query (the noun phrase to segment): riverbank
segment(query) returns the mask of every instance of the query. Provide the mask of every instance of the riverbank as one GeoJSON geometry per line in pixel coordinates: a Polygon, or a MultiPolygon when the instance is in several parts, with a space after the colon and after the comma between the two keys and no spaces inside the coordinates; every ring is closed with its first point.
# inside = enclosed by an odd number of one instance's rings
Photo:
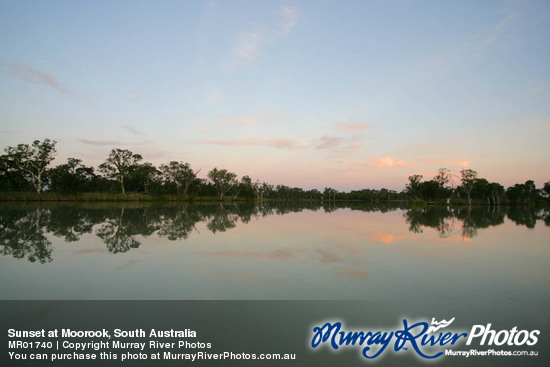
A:
{"type": "MultiPolygon", "coordinates": [[[[220,201],[217,196],[190,196],[186,197],[181,195],[152,195],[140,193],[129,193],[125,194],[111,193],[100,193],[96,192],[89,193],[61,194],[50,192],[44,192],[39,195],[34,192],[0,192],[0,202],[108,202],[174,202],[197,203],[215,203],[220,201]]],[[[462,207],[468,205],[467,199],[454,198],[449,202],[445,199],[440,199],[429,201],[416,199],[412,200],[383,200],[376,202],[372,202],[368,200],[346,200],[326,201],[314,198],[306,199],[289,200],[285,198],[265,198],[261,201],[268,202],[313,202],[322,203],[323,205],[341,202],[353,202],[368,203],[380,205],[392,203],[393,204],[399,203],[408,205],[413,208],[422,208],[431,206],[442,207],[462,207]]],[[[255,202],[254,198],[248,198],[227,196],[223,201],[225,203],[234,203],[255,202]]],[[[472,206],[489,206],[486,201],[478,200],[472,200],[472,206]]],[[[536,203],[535,207],[544,207],[549,205],[539,205],[543,203],[536,203]]],[[[503,203],[502,206],[510,206],[510,203],[503,203]]]]}
{"type": "MultiPolygon", "coordinates": [[[[186,197],[179,195],[152,195],[136,193],[121,194],[109,193],[88,193],[66,194],[61,194],[50,192],[44,192],[39,195],[34,192],[0,192],[0,201],[23,201],[34,202],[38,201],[51,202],[168,202],[172,201],[189,202],[214,202],[219,201],[217,197],[210,196],[200,197],[186,197]]],[[[237,197],[237,201],[243,201],[245,200],[237,197]]]]}

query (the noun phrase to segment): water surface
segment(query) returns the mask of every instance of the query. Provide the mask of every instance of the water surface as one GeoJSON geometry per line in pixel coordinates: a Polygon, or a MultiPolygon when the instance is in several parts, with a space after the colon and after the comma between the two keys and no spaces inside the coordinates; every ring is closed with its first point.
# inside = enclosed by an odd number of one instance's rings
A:
{"type": "Polygon", "coordinates": [[[414,209],[381,207],[375,208],[359,204],[321,207],[316,205],[294,206],[286,203],[257,205],[128,205],[106,204],[71,205],[1,205],[0,210],[1,225],[0,294],[1,299],[53,299],[82,300],[87,299],[202,300],[207,299],[262,300],[366,300],[401,301],[419,299],[430,302],[474,300],[486,304],[520,302],[526,307],[541,307],[549,302],[550,250],[548,244],[550,228],[544,221],[548,213],[506,208],[436,208],[414,209]]]}

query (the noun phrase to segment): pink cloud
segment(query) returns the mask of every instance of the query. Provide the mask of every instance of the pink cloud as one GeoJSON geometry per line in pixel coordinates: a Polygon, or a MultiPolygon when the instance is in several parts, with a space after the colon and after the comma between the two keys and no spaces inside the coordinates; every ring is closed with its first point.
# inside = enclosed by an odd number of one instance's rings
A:
{"type": "Polygon", "coordinates": [[[77,141],[88,145],[101,146],[121,146],[126,145],[141,146],[148,145],[152,142],[150,141],[143,141],[139,142],[127,143],[119,141],[98,140],[78,139],[77,140],[77,141]]]}
{"type": "Polygon", "coordinates": [[[209,139],[204,142],[207,144],[226,146],[256,146],[260,143],[256,140],[221,140],[209,139]]]}
{"type": "Polygon", "coordinates": [[[345,139],[341,137],[336,137],[324,136],[320,138],[321,142],[320,144],[316,146],[316,149],[334,149],[341,145],[345,140],[345,139]]]}
{"type": "Polygon", "coordinates": [[[295,149],[303,147],[303,143],[301,140],[293,138],[279,138],[263,139],[259,138],[257,139],[235,140],[219,140],[209,139],[204,142],[210,144],[224,146],[259,146],[261,145],[274,147],[280,149],[295,149]]]}
{"type": "Polygon", "coordinates": [[[387,244],[391,244],[397,241],[403,240],[412,237],[410,234],[395,234],[380,232],[379,233],[378,231],[371,234],[370,239],[373,241],[381,242],[387,244]]]}
{"type": "Polygon", "coordinates": [[[271,146],[282,149],[293,149],[298,148],[302,146],[302,142],[300,140],[292,138],[272,138],[274,139],[269,139],[268,138],[267,143],[271,146]]]}
{"type": "Polygon", "coordinates": [[[449,165],[449,166],[470,167],[471,165],[471,159],[469,160],[419,160],[419,162],[424,163],[442,166],[449,165]]]}
{"type": "Polygon", "coordinates": [[[406,161],[402,160],[398,160],[392,157],[387,156],[389,157],[384,157],[377,159],[370,159],[370,166],[374,168],[396,167],[408,167],[413,165],[413,163],[407,163],[406,161]]]}
{"type": "Polygon", "coordinates": [[[8,62],[0,59],[0,69],[6,73],[13,76],[25,81],[38,84],[44,84],[49,86],[59,91],[60,92],[65,93],[66,91],[55,79],[53,75],[46,72],[37,70],[28,65],[16,62],[8,62]]]}

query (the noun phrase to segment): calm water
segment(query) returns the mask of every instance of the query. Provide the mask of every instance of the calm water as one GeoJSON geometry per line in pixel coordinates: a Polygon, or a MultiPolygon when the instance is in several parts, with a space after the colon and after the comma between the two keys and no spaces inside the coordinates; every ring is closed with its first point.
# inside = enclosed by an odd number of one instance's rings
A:
{"type": "Polygon", "coordinates": [[[379,208],[358,205],[335,207],[272,205],[257,206],[235,205],[186,206],[182,205],[4,205],[0,206],[0,275],[3,280],[0,284],[0,299],[40,300],[57,299],[145,299],[149,300],[182,299],[361,300],[443,302],[472,300],[486,306],[517,303],[526,308],[547,310],[550,299],[550,230],[547,213],[504,208],[500,209],[480,208],[453,210],[438,208],[417,209],[379,208]]]}

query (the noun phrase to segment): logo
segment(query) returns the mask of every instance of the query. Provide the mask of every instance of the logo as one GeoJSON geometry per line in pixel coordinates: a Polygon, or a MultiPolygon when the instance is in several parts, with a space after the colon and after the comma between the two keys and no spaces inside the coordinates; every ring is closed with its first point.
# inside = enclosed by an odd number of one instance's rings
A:
{"type": "Polygon", "coordinates": [[[344,325],[340,322],[326,322],[320,326],[313,326],[311,340],[311,346],[314,350],[319,347],[326,346],[336,351],[346,347],[353,347],[360,348],[362,357],[371,360],[379,357],[387,351],[398,353],[411,352],[424,359],[431,360],[439,358],[444,355],[445,351],[462,343],[468,346],[477,343],[483,345],[534,346],[538,341],[539,330],[520,330],[515,326],[510,330],[503,330],[497,331],[492,329],[492,324],[480,325],[473,325],[469,333],[462,330],[446,330],[455,321],[454,316],[453,319],[437,321],[434,317],[430,323],[423,321],[411,323],[406,319],[401,320],[403,325],[394,330],[355,330],[347,331],[344,325]]]}

